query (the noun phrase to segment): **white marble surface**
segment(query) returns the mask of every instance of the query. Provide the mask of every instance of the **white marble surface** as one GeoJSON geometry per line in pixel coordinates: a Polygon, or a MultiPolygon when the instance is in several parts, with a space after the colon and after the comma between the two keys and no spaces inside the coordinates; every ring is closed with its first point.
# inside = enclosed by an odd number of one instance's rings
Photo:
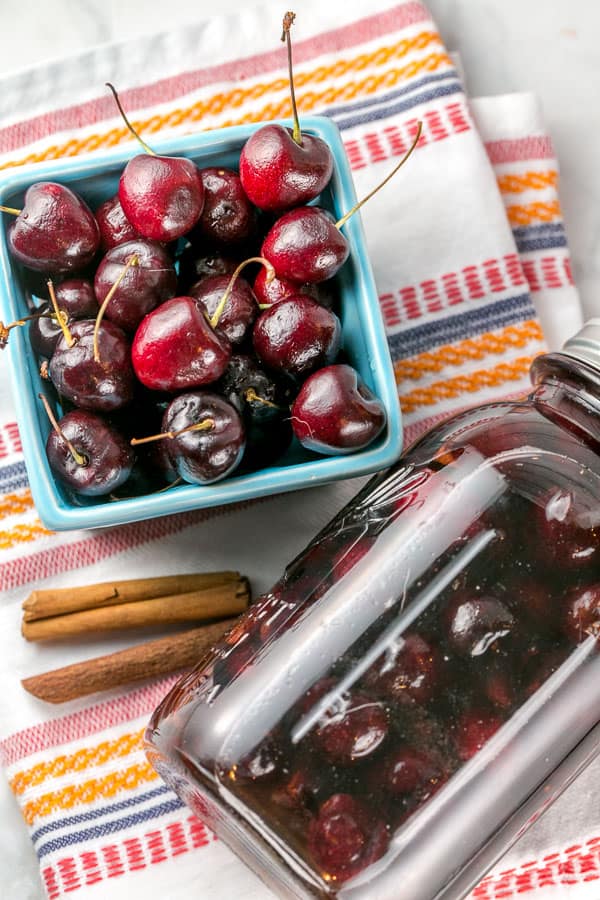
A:
{"type": "MultiPolygon", "coordinates": [[[[471,95],[506,93],[517,90],[534,90],[542,100],[549,128],[557,146],[562,172],[562,197],[577,277],[586,310],[600,312],[600,182],[597,162],[600,157],[600,111],[596,92],[600,77],[598,38],[600,31],[600,7],[588,0],[468,0],[428,0],[449,47],[461,53],[471,95]]],[[[204,18],[214,12],[214,5],[204,0],[178,0],[170,5],[160,0],[0,0],[0,32],[2,36],[1,75],[99,43],[125,39],[204,18]]],[[[35,857],[15,803],[4,780],[0,777],[0,900],[39,900],[43,897],[35,857]]],[[[579,797],[589,796],[597,784],[600,765],[579,779],[521,845],[522,853],[529,853],[541,842],[540,827],[551,838],[563,839],[565,818],[575,822],[579,797]]],[[[239,9],[239,0],[220,0],[219,11],[227,12],[239,9]]],[[[314,530],[315,523],[305,523],[306,534],[293,535],[299,547],[314,530]]],[[[287,545],[274,565],[282,566],[290,552],[287,545]]],[[[296,0],[295,8],[300,16],[303,0],[296,0]]]]}

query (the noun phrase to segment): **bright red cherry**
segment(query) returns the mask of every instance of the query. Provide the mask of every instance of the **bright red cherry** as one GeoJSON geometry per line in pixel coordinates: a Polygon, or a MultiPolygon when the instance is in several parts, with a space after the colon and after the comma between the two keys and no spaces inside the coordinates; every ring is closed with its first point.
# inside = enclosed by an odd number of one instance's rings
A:
{"type": "Polygon", "coordinates": [[[146,151],[134,157],[129,161],[120,178],[118,196],[126,217],[137,232],[144,237],[155,241],[170,242],[186,234],[196,225],[202,213],[204,201],[204,189],[199,168],[187,158],[159,156],[140,138],[127,119],[114,87],[109,84],[120,112],[128,128],[146,151]]]}
{"type": "Polygon", "coordinates": [[[215,333],[202,309],[193,297],[176,297],[164,303],[144,318],[137,329],[132,346],[132,364],[137,377],[147,388],[169,392],[176,392],[211,383],[219,379],[226,369],[231,353],[229,342],[215,333]]]}
{"type": "Polygon", "coordinates": [[[3,210],[18,215],[8,228],[8,244],[11,254],[20,262],[29,268],[49,274],[64,274],[83,269],[92,261],[99,247],[100,241],[99,228],[92,212],[80,196],[66,186],[50,182],[37,182],[27,190],[22,211],[2,206],[3,210]]]}
{"type": "Polygon", "coordinates": [[[287,42],[289,75],[294,125],[293,131],[278,124],[269,124],[258,129],[244,145],[240,158],[240,177],[245,193],[256,206],[265,211],[280,212],[308,202],[318,196],[328,183],[333,171],[333,158],[328,145],[320,138],[301,132],[295,100],[292,67],[290,29],[295,17],[293,13],[287,13],[284,18],[282,40],[287,42]]]}
{"type": "MultiPolygon", "coordinates": [[[[343,363],[320,369],[305,381],[292,407],[292,425],[296,436],[303,446],[318,453],[333,455],[353,452],[363,449],[375,440],[384,429],[386,422],[386,415],[384,407],[362,380],[353,368],[343,363]]],[[[284,304],[279,304],[272,309],[277,310],[284,304]]]]}
{"type": "Polygon", "coordinates": [[[306,206],[293,209],[280,217],[270,229],[263,242],[261,253],[274,267],[278,277],[301,283],[318,283],[331,278],[337,273],[348,257],[349,247],[347,240],[338,228],[332,215],[325,210],[314,206],[306,206]]]}
{"type": "Polygon", "coordinates": [[[277,276],[269,280],[268,272],[265,268],[261,268],[254,281],[253,290],[258,302],[262,305],[269,306],[299,294],[305,294],[323,305],[330,306],[331,304],[322,302],[319,295],[319,289],[316,285],[308,284],[301,285],[288,279],[281,278],[277,276]]]}
{"type": "Polygon", "coordinates": [[[295,376],[303,376],[316,369],[333,361],[339,349],[341,337],[341,324],[337,316],[306,296],[297,295],[281,302],[263,312],[254,324],[253,339],[254,349],[260,360],[269,368],[295,376]]]}

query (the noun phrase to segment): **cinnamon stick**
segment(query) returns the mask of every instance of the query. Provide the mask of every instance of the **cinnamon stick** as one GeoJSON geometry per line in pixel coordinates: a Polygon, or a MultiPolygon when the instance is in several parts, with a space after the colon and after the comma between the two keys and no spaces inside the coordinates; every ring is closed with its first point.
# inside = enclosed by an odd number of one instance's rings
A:
{"type": "Polygon", "coordinates": [[[202,654],[219,640],[236,619],[229,619],[149,642],[127,649],[24,679],[21,684],[29,693],[47,702],[60,703],[100,691],[107,690],[193,666],[198,662],[202,654]]]}
{"type": "Polygon", "coordinates": [[[202,622],[238,615],[247,608],[250,598],[248,579],[241,578],[201,590],[149,599],[90,608],[75,612],[22,622],[22,634],[29,641],[51,640],[77,636],[85,634],[193,622],[202,622]]]}
{"type": "Polygon", "coordinates": [[[109,582],[76,587],[33,591],[22,605],[24,621],[31,621],[69,613],[132,602],[153,599],[157,597],[188,593],[240,580],[240,573],[231,571],[179,575],[109,582]]]}

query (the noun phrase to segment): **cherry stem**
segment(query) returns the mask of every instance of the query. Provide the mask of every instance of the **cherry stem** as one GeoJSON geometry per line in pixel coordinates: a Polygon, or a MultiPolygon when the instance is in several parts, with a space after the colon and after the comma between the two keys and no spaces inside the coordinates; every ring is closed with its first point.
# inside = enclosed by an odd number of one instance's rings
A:
{"type": "Polygon", "coordinates": [[[347,212],[336,224],[337,230],[341,229],[351,216],[356,212],[382,188],[387,184],[407,161],[417,146],[422,132],[423,124],[420,120],[417,125],[417,129],[415,137],[409,149],[404,156],[384,180],[347,212]]]}
{"type": "Polygon", "coordinates": [[[16,208],[0,205],[0,211],[8,213],[17,216],[21,214],[22,210],[16,208]]]}
{"type": "Polygon", "coordinates": [[[126,126],[130,132],[140,144],[146,153],[156,156],[157,155],[153,149],[144,141],[134,128],[127,116],[123,108],[117,92],[114,86],[110,83],[106,81],[106,86],[110,89],[112,93],[120,114],[126,126]]]}
{"type": "Polygon", "coordinates": [[[57,321],[63,333],[64,338],[68,348],[73,347],[76,342],[68,326],[68,317],[65,312],[59,309],[54,287],[52,280],[48,280],[47,285],[51,302],[52,304],[57,321]]]}
{"type": "Polygon", "coordinates": [[[267,271],[266,281],[268,285],[276,276],[275,269],[269,261],[262,257],[253,257],[241,262],[232,274],[224,294],[214,312],[208,321],[214,330],[217,326],[238,276],[245,267],[252,263],[257,263],[263,265],[267,271]]]}
{"type": "Polygon", "coordinates": [[[292,109],[294,122],[293,129],[293,139],[299,146],[303,145],[301,132],[297,109],[293,77],[292,49],[290,29],[294,22],[296,15],[294,12],[289,11],[284,15],[283,22],[283,30],[281,40],[286,43],[287,47],[288,69],[292,109]]]}
{"type": "Polygon", "coordinates": [[[281,408],[276,404],[266,399],[261,397],[257,394],[253,388],[249,388],[245,391],[244,395],[247,402],[258,402],[272,408],[277,409],[281,408]]]}
{"type": "Polygon", "coordinates": [[[56,318],[54,314],[46,313],[38,313],[29,315],[13,322],[5,326],[0,320],[0,349],[4,349],[8,342],[9,333],[13,328],[25,325],[27,322],[41,318],[56,318]]]}
{"type": "Polygon", "coordinates": [[[111,287],[101,305],[96,318],[93,335],[93,356],[95,362],[100,362],[100,357],[98,339],[100,326],[106,309],[113,297],[116,291],[127,272],[133,266],[137,266],[139,262],[137,255],[134,254],[128,261],[111,287]]]}
{"type": "Polygon", "coordinates": [[[38,396],[43,405],[54,430],[62,439],[73,457],[77,465],[84,467],[90,463],[87,456],[78,452],[70,440],[66,436],[60,427],[46,397],[41,392],[38,396]]]}
{"type": "Polygon", "coordinates": [[[214,419],[208,418],[201,422],[187,426],[176,431],[171,431],[157,434],[138,439],[134,438],[130,440],[130,444],[134,446],[164,439],[173,439],[182,434],[190,432],[211,430],[215,424],[214,419]]]}

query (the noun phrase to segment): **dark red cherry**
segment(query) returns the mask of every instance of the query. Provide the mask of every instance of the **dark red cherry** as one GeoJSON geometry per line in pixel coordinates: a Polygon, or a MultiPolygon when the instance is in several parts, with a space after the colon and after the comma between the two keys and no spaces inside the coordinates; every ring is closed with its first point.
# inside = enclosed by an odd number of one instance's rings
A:
{"type": "Polygon", "coordinates": [[[329,881],[343,882],[369,866],[384,855],[389,845],[389,831],[383,820],[379,819],[375,810],[349,794],[335,794],[321,805],[317,817],[311,821],[307,835],[309,851],[329,881]]]}
{"type": "Polygon", "coordinates": [[[490,739],[499,729],[503,723],[501,718],[497,714],[482,710],[474,710],[466,713],[460,717],[455,726],[454,737],[459,755],[462,760],[466,761],[473,757],[490,739]]]}
{"type": "Polygon", "coordinates": [[[83,409],[109,412],[127,405],[133,398],[134,386],[129,343],[123,331],[111,322],[102,322],[98,331],[99,361],[94,358],[94,340],[95,320],[82,320],[69,326],[75,343],[70,348],[65,338],[61,335],[49,365],[49,376],[59,394],[83,409]]]}
{"type": "Polygon", "coordinates": [[[357,693],[344,694],[339,703],[325,713],[312,737],[314,746],[332,763],[346,766],[355,764],[373,755],[385,741],[389,730],[387,713],[383,705],[363,694],[357,693]]]}
{"type": "Polygon", "coordinates": [[[204,277],[215,275],[231,275],[239,264],[233,257],[224,255],[213,250],[200,249],[194,245],[190,244],[184,250],[179,259],[179,288],[182,293],[187,293],[190,287],[204,277]]]}
{"type": "Polygon", "coordinates": [[[58,283],[54,287],[58,308],[66,313],[70,319],[96,318],[99,308],[91,281],[81,278],[69,278],[58,283]]]}
{"type": "Polygon", "coordinates": [[[280,787],[273,792],[272,799],[277,805],[287,809],[300,810],[313,807],[317,796],[323,789],[324,778],[322,772],[309,766],[304,766],[293,771],[288,780],[280,787]]]}
{"type": "Polygon", "coordinates": [[[382,763],[376,766],[371,774],[371,783],[373,788],[393,797],[399,797],[419,792],[419,798],[422,802],[441,785],[444,776],[439,762],[424,750],[405,745],[394,750],[386,756],[382,763]]]}
{"type": "Polygon", "coordinates": [[[196,300],[191,297],[176,297],[164,303],[144,318],[137,329],[132,346],[132,361],[136,376],[145,386],[154,390],[175,392],[211,383],[219,379],[225,370],[231,354],[230,344],[215,333],[196,300]]]}
{"type": "Polygon", "coordinates": [[[304,376],[312,371],[333,361],[339,349],[341,337],[341,325],[337,316],[306,296],[297,295],[281,302],[263,312],[256,321],[253,332],[253,343],[256,354],[266,367],[295,376],[304,376]]]}
{"type": "Polygon", "coordinates": [[[219,167],[212,167],[199,170],[204,188],[204,208],[199,221],[194,231],[195,235],[214,245],[223,245],[240,244],[252,238],[256,225],[256,213],[244,190],[239,176],[231,170],[219,167]]]}
{"type": "Polygon", "coordinates": [[[124,437],[99,416],[85,410],[73,410],[59,420],[60,434],[52,430],[47,439],[46,450],[51,469],[58,479],[68,487],[86,496],[99,496],[111,493],[121,486],[130,476],[136,456],[124,437]],[[77,453],[74,457],[73,447],[77,453]]]}
{"type": "Polygon", "coordinates": [[[270,736],[262,742],[235,766],[235,781],[261,783],[272,781],[281,774],[284,766],[284,759],[282,747],[274,736],[270,736]]]}
{"type": "Polygon", "coordinates": [[[95,215],[100,230],[101,240],[101,247],[105,252],[120,244],[139,239],[141,236],[131,224],[125,215],[119,199],[118,193],[104,202],[96,211],[95,215]]]}
{"type": "Polygon", "coordinates": [[[253,290],[259,304],[269,306],[299,294],[304,294],[319,302],[319,288],[315,285],[309,284],[301,285],[288,279],[275,277],[269,281],[267,269],[262,266],[254,281],[253,290]]]}
{"type": "Polygon", "coordinates": [[[303,132],[300,145],[295,142],[292,130],[277,124],[268,124],[257,130],[244,145],[240,158],[240,177],[245,193],[256,206],[263,210],[278,213],[309,202],[318,196],[328,184],[333,170],[333,159],[329,146],[320,138],[303,132]]]}
{"type": "Polygon", "coordinates": [[[301,283],[318,283],[334,277],[349,256],[349,246],[347,240],[337,227],[334,218],[326,211],[317,207],[300,207],[290,211],[277,220],[265,237],[260,254],[273,265],[278,277],[301,283]]]}
{"type": "MultiPolygon", "coordinates": [[[[220,316],[215,330],[217,334],[225,337],[234,345],[242,343],[250,327],[254,321],[259,311],[257,301],[249,284],[242,278],[238,276],[232,288],[225,306],[220,316]]],[[[205,310],[209,317],[215,313],[228,287],[230,280],[230,275],[214,275],[203,278],[192,286],[189,290],[189,294],[197,300],[205,310]]]]}
{"type": "Polygon", "coordinates": [[[499,654],[491,660],[485,660],[484,666],[480,667],[473,674],[473,681],[481,684],[482,691],[486,699],[495,707],[499,709],[510,709],[515,703],[517,698],[516,689],[516,674],[513,670],[516,663],[512,657],[499,654]]]}
{"type": "Polygon", "coordinates": [[[383,406],[352,367],[344,364],[338,364],[321,369],[310,376],[303,385],[292,407],[292,423],[295,435],[304,447],[322,454],[333,455],[355,452],[364,448],[374,441],[386,426],[386,414],[383,406]]]}
{"type": "Polygon", "coordinates": [[[97,223],[91,211],[82,198],[66,186],[50,182],[37,182],[26,191],[23,208],[16,219],[8,228],[8,244],[11,254],[25,266],[49,274],[63,274],[83,269],[92,261],[99,247],[100,235],[97,223]]]}
{"type": "Polygon", "coordinates": [[[577,512],[574,507],[574,496],[569,490],[557,489],[535,508],[534,521],[536,545],[543,560],[557,569],[574,569],[592,572],[600,566],[600,528],[584,527],[577,521],[577,512]]]}
{"type": "Polygon", "coordinates": [[[119,198],[125,215],[139,234],[153,241],[169,242],[188,233],[200,219],[204,202],[204,190],[199,168],[190,160],[178,157],[168,157],[146,154],[139,154],[130,160],[122,173],[119,184],[119,198]]]}
{"type": "Polygon", "coordinates": [[[421,636],[413,633],[400,638],[389,646],[385,653],[367,672],[364,679],[364,685],[373,693],[391,699],[399,699],[407,695],[420,703],[425,703],[433,697],[439,683],[441,663],[438,650],[421,636]]]}
{"type": "Polygon", "coordinates": [[[515,628],[515,619],[507,606],[494,596],[485,596],[459,594],[447,607],[445,616],[448,639],[453,649],[463,656],[476,657],[496,648],[512,636],[515,628]]]}
{"type": "Polygon", "coordinates": [[[177,285],[177,275],[169,255],[162,245],[141,239],[137,239],[118,245],[109,250],[99,264],[94,281],[94,288],[98,303],[102,304],[108,293],[123,272],[124,266],[135,257],[138,263],[128,269],[116,288],[106,308],[105,316],[126,331],[134,331],[145,316],[163,302],[175,296],[177,285]]]}
{"type": "Polygon", "coordinates": [[[566,595],[563,602],[563,610],[562,625],[563,631],[568,638],[576,643],[584,642],[591,634],[596,638],[600,637],[600,581],[588,586],[573,588],[566,595]]]}
{"type": "Polygon", "coordinates": [[[181,432],[167,442],[169,454],[178,473],[186,482],[198,484],[209,484],[222,479],[233,471],[241,460],[245,445],[245,435],[242,421],[236,410],[220,396],[209,392],[196,391],[182,394],[175,398],[168,407],[163,418],[162,428],[165,433],[181,432]]]}
{"type": "Polygon", "coordinates": [[[46,359],[50,359],[63,332],[55,317],[52,317],[52,308],[47,304],[43,304],[39,309],[40,317],[32,320],[29,326],[29,337],[32,348],[37,355],[46,359]]]}

